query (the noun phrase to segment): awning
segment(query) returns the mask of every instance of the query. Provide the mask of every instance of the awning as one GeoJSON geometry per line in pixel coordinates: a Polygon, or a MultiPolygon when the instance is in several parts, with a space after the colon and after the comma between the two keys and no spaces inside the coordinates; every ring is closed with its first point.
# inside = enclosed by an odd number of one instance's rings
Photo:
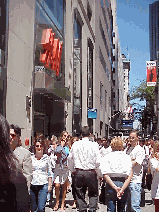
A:
{"type": "Polygon", "coordinates": [[[34,91],[35,93],[52,94],[56,96],[62,100],[67,102],[71,102],[71,93],[68,88],[61,84],[60,81],[57,81],[52,77],[48,75],[44,72],[35,72],[34,91]]]}

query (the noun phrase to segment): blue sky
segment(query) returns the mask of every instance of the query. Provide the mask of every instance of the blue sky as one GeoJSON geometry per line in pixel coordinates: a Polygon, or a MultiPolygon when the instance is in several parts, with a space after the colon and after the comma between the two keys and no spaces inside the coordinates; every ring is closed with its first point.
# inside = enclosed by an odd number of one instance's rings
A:
{"type": "Polygon", "coordinates": [[[117,0],[117,22],[119,29],[119,34],[121,50],[121,53],[125,54],[131,61],[130,80],[130,88],[133,86],[139,85],[140,81],[144,79],[146,79],[146,61],[149,61],[149,56],[150,58],[149,51],[149,4],[155,2],[151,0],[117,0]],[[127,45],[128,47],[128,52],[127,49],[127,45]]]}

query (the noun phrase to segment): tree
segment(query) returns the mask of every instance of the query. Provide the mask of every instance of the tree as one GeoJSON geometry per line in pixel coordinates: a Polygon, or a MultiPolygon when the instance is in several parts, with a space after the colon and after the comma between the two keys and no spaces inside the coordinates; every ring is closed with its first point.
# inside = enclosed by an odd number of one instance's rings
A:
{"type": "MultiPolygon", "coordinates": [[[[140,120],[144,129],[147,128],[147,123],[150,126],[151,121],[153,120],[154,112],[154,107],[156,98],[155,91],[155,87],[153,86],[147,86],[146,80],[145,79],[141,81],[140,82],[139,86],[133,86],[129,93],[129,100],[133,100],[138,99],[141,101],[146,101],[146,106],[142,112],[142,116],[141,116],[140,120]]],[[[156,128],[154,124],[153,127],[152,134],[154,133],[153,131],[156,131],[156,128]]]]}
{"type": "Polygon", "coordinates": [[[136,86],[132,87],[132,88],[129,93],[129,100],[133,100],[138,98],[141,100],[139,101],[144,101],[145,99],[147,106],[151,107],[149,108],[153,108],[153,107],[155,103],[155,87],[151,86],[147,86],[146,80],[145,79],[141,81],[140,82],[139,86],[136,86]]]}

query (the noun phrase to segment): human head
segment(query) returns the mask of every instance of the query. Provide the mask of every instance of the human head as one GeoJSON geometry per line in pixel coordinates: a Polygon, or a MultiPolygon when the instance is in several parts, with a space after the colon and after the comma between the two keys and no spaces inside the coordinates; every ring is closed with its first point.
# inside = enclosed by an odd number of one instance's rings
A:
{"type": "Polygon", "coordinates": [[[153,150],[152,157],[156,157],[157,155],[158,152],[159,154],[159,141],[156,141],[153,147],[153,150]]]}
{"type": "Polygon", "coordinates": [[[20,140],[21,134],[21,128],[17,125],[11,124],[10,127],[10,145],[13,150],[18,146],[21,146],[21,138],[20,140]]]}
{"type": "Polygon", "coordinates": [[[101,142],[104,148],[105,146],[105,148],[109,147],[110,142],[108,138],[105,136],[101,139],[101,142]]]}
{"type": "Polygon", "coordinates": [[[138,143],[139,138],[138,140],[138,134],[137,130],[132,130],[129,135],[129,144],[133,147],[135,147],[138,143]]]}
{"type": "Polygon", "coordinates": [[[57,137],[54,135],[52,135],[51,139],[51,143],[55,142],[53,141],[57,142],[57,137]]]}
{"type": "Polygon", "coordinates": [[[6,119],[0,114],[0,159],[1,163],[0,168],[0,179],[1,185],[7,181],[12,179],[13,177],[13,173],[16,173],[16,169],[15,160],[16,160],[15,156],[11,150],[10,145],[10,127],[6,119]]]}
{"type": "Polygon", "coordinates": [[[34,146],[34,154],[38,153],[41,149],[42,153],[42,155],[45,151],[45,143],[44,139],[40,138],[36,138],[38,139],[35,139],[34,146]]]}
{"type": "Polygon", "coordinates": [[[145,144],[145,139],[144,138],[140,138],[139,140],[139,144],[142,148],[145,144]]]}
{"type": "Polygon", "coordinates": [[[67,140],[68,135],[69,135],[67,131],[63,131],[60,135],[60,137],[59,135],[60,139],[67,140]]]}
{"type": "Polygon", "coordinates": [[[62,145],[60,146],[65,146],[67,142],[68,138],[68,132],[67,131],[63,131],[58,138],[58,144],[62,145]]]}
{"type": "Polygon", "coordinates": [[[117,151],[122,151],[123,149],[123,142],[120,136],[116,137],[116,135],[111,141],[111,145],[110,143],[112,150],[117,151]]]}
{"type": "Polygon", "coordinates": [[[71,145],[74,145],[72,144],[80,139],[77,137],[72,137],[71,140],[71,145]]]}
{"type": "Polygon", "coordinates": [[[49,146],[51,142],[49,136],[45,138],[45,146],[49,146]]]}
{"type": "Polygon", "coordinates": [[[90,133],[89,127],[87,126],[83,126],[82,129],[82,136],[85,137],[89,137],[90,133]]]}

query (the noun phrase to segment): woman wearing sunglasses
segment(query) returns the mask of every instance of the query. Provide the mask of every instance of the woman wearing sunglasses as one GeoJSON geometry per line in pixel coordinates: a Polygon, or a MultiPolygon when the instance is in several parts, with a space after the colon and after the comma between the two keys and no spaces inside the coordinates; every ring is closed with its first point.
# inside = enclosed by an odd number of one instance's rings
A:
{"type": "Polygon", "coordinates": [[[49,156],[46,154],[44,154],[45,150],[45,144],[44,139],[40,138],[39,138],[35,140],[34,147],[34,153],[32,156],[33,175],[33,179],[32,179],[30,192],[32,201],[32,211],[34,211],[43,212],[45,207],[47,197],[47,193],[51,191],[52,185],[52,172],[50,160],[49,156]]]}
{"type": "Polygon", "coordinates": [[[55,152],[54,152],[57,157],[54,173],[55,175],[55,181],[54,179],[55,189],[56,201],[55,205],[53,209],[55,211],[57,211],[59,207],[59,201],[60,189],[60,185],[62,185],[62,198],[60,211],[65,211],[65,201],[67,188],[69,171],[67,165],[67,157],[69,153],[68,150],[68,148],[66,148],[68,135],[68,132],[64,131],[63,131],[60,136],[58,140],[59,140],[59,145],[56,147],[55,152]]]}

